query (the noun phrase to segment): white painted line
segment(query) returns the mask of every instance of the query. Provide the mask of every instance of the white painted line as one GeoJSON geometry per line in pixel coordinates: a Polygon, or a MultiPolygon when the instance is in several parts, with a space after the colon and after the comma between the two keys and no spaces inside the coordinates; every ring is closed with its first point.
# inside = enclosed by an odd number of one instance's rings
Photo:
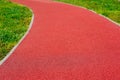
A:
{"type": "Polygon", "coordinates": [[[64,2],[54,1],[52,2],[59,3],[60,3],[72,6],[85,9],[86,10],[88,10],[96,14],[97,14],[102,17],[115,24],[119,26],[120,26],[120,24],[105,16],[101,14],[99,14],[92,10],[86,8],[82,6],[78,6],[73,4],[66,3],[64,2]]]}
{"type": "Polygon", "coordinates": [[[5,58],[2,58],[4,59],[0,61],[0,66],[9,58],[16,49],[25,38],[27,36],[30,31],[31,30],[34,19],[34,14],[32,10],[30,9],[32,13],[32,18],[28,29],[24,36],[22,37],[16,46],[14,46],[12,50],[7,54],[5,58]]]}
{"type": "Polygon", "coordinates": [[[120,26],[120,24],[107,17],[101,14],[99,14],[92,10],[89,10],[92,12],[96,14],[97,14],[102,17],[115,24],[119,26],[120,26]]]}

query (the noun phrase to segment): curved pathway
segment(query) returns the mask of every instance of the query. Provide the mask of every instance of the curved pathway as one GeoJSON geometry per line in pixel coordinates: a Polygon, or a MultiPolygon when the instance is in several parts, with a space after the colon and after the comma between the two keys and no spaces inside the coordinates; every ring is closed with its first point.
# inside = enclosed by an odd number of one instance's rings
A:
{"type": "Polygon", "coordinates": [[[82,8],[72,6],[60,3],[49,1],[51,0],[15,0],[18,2],[25,5],[29,6],[33,11],[35,15],[34,23],[30,32],[18,47],[13,53],[0,67],[0,80],[120,80],[120,30],[119,26],[116,25],[104,18],[94,13],[89,11],[82,8]]]}

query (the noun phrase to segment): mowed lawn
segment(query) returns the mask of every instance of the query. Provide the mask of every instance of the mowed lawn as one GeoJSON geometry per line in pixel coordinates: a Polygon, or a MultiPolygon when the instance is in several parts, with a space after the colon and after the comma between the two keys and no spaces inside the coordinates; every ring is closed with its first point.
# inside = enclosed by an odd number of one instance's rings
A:
{"type": "Polygon", "coordinates": [[[18,42],[25,33],[27,30],[31,20],[32,14],[32,12],[27,8],[21,5],[16,4],[11,2],[7,0],[0,0],[0,60],[4,58],[7,54],[18,42]]]}
{"type": "Polygon", "coordinates": [[[101,14],[109,18],[118,23],[120,23],[120,0],[57,0],[55,1],[59,1],[72,4],[85,7],[98,13],[99,14],[101,14]]]}

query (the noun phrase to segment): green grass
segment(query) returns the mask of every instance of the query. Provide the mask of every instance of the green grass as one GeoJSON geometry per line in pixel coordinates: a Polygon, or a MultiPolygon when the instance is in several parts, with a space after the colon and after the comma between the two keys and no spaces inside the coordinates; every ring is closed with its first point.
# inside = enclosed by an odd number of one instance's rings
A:
{"type": "Polygon", "coordinates": [[[27,31],[29,23],[30,23],[32,15],[31,11],[27,8],[23,6],[13,3],[7,0],[0,0],[0,60],[4,58],[7,54],[18,42],[25,33],[27,31]]]}
{"type": "Polygon", "coordinates": [[[120,23],[120,1],[116,0],[55,0],[58,1],[64,2],[76,5],[85,7],[91,10],[95,10],[94,11],[107,17],[118,23],[120,23]]]}

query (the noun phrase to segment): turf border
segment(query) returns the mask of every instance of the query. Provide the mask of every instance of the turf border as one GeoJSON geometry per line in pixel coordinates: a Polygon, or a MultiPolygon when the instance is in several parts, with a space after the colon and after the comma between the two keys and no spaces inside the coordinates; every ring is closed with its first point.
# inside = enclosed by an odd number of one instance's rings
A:
{"type": "Polygon", "coordinates": [[[9,58],[16,49],[21,43],[29,33],[32,27],[34,19],[34,14],[32,10],[30,8],[31,13],[32,11],[32,16],[31,21],[29,25],[29,27],[27,31],[24,35],[19,41],[10,51],[0,62],[0,66],[9,58]]]}
{"type": "Polygon", "coordinates": [[[120,28],[120,24],[114,21],[108,17],[105,16],[101,14],[99,14],[93,10],[88,9],[85,7],[72,4],[63,2],[53,0],[55,1],[52,2],[57,3],[64,4],[76,7],[86,9],[84,10],[88,10],[96,14],[97,14],[102,17],[115,24],[119,26],[120,28]]]}

